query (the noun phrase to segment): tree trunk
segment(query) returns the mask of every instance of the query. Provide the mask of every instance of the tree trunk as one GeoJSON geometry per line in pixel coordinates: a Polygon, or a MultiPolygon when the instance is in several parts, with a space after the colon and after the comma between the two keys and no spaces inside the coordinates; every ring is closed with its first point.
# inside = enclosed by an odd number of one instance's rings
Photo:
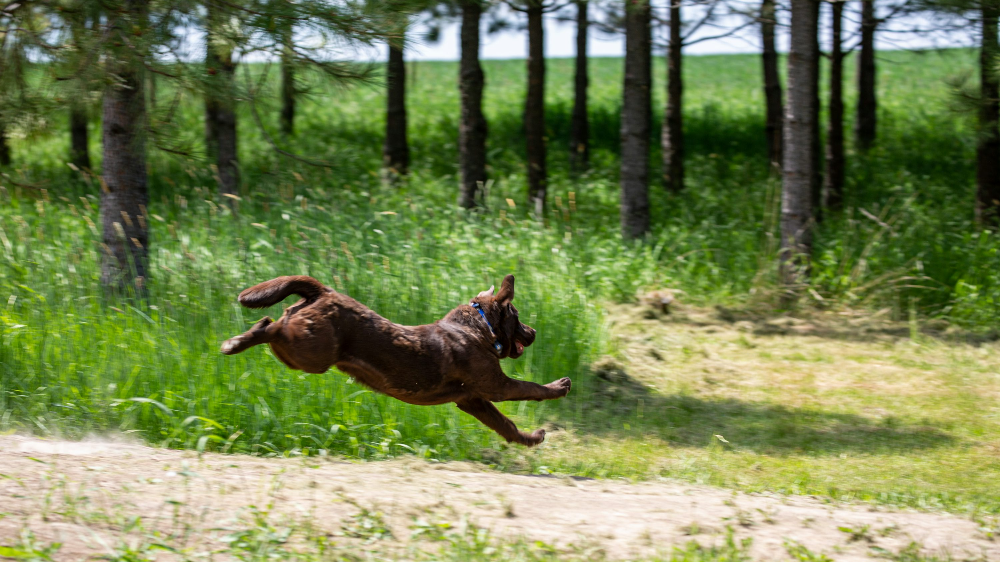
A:
{"type": "Polygon", "coordinates": [[[459,129],[459,152],[461,181],[459,203],[462,207],[471,208],[477,205],[476,196],[480,185],[486,181],[485,163],[486,159],[487,122],[482,112],[482,97],[484,86],[484,76],[479,60],[481,6],[477,0],[462,2],[460,81],[461,113],[459,129]]]}
{"type": "Polygon", "coordinates": [[[662,162],[663,185],[673,192],[680,192],[684,186],[684,172],[683,101],[682,53],[683,39],[681,33],[681,0],[670,0],[669,43],[667,53],[667,98],[661,140],[663,164],[662,162]]]}
{"type": "MultiPolygon", "coordinates": [[[[207,87],[205,95],[205,136],[206,156],[212,163],[218,159],[218,118],[219,106],[217,89],[218,85],[217,75],[221,64],[211,42],[212,33],[210,27],[212,18],[209,18],[209,23],[206,27],[206,53],[205,60],[206,82],[207,87]]],[[[206,4],[206,8],[211,12],[210,4],[206,4]]]]}
{"type": "Polygon", "coordinates": [[[577,171],[586,169],[589,165],[589,138],[588,93],[589,79],[588,74],[587,43],[589,22],[588,17],[588,1],[579,1],[577,5],[577,22],[575,73],[574,85],[575,89],[571,128],[570,153],[570,159],[571,167],[577,171]]]}
{"type": "Polygon", "coordinates": [[[545,69],[543,12],[540,0],[534,0],[528,6],[527,11],[529,44],[527,65],[528,81],[524,115],[527,152],[529,199],[539,217],[543,216],[545,207],[547,188],[545,112],[544,92],[545,88],[545,69]]]}
{"type": "Polygon", "coordinates": [[[82,103],[75,101],[70,104],[70,134],[71,140],[70,161],[78,168],[82,170],[90,169],[91,165],[89,155],[88,142],[88,120],[86,108],[82,103]]]}
{"type": "MultiPolygon", "coordinates": [[[[91,165],[89,155],[88,114],[85,100],[87,88],[83,80],[77,80],[76,85],[81,91],[71,94],[72,98],[69,103],[70,149],[69,162],[81,170],[90,169],[91,165]]],[[[81,48],[79,40],[81,34],[87,30],[87,21],[70,20],[70,37],[73,47],[77,49],[81,48]]]]}
{"type": "Polygon", "coordinates": [[[858,99],[857,104],[857,115],[855,125],[855,143],[862,150],[867,150],[872,146],[876,138],[877,113],[876,82],[876,69],[874,39],[877,22],[875,15],[874,0],[862,0],[861,7],[861,36],[860,51],[857,69],[858,99]]]}
{"type": "Polygon", "coordinates": [[[1000,121],[1000,79],[996,67],[1000,50],[998,42],[998,19],[1000,8],[994,3],[983,1],[981,5],[982,24],[980,61],[981,83],[981,103],[979,117],[979,139],[977,149],[977,218],[981,224],[994,228],[1000,226],[1000,131],[997,126],[1000,121]]]}
{"type": "Polygon", "coordinates": [[[239,178],[237,147],[237,127],[235,107],[235,67],[230,56],[226,56],[222,61],[222,83],[227,94],[220,99],[218,114],[218,153],[217,164],[219,172],[219,186],[222,193],[236,194],[238,192],[239,178]]]}
{"type": "Polygon", "coordinates": [[[406,71],[404,58],[403,47],[390,44],[387,71],[387,99],[386,134],[383,149],[383,165],[393,173],[401,176],[407,174],[410,159],[407,135],[406,86],[406,71]]]}
{"type": "Polygon", "coordinates": [[[814,98],[812,106],[812,118],[810,122],[812,127],[810,152],[813,159],[811,185],[813,217],[817,223],[823,221],[823,199],[822,195],[823,183],[823,145],[821,135],[822,125],[820,117],[821,104],[819,93],[819,88],[822,56],[819,43],[819,22],[822,0],[817,0],[813,3],[814,9],[813,13],[815,34],[814,39],[816,56],[813,60],[813,65],[811,79],[813,83],[811,88],[814,98]]]}
{"type": "Polygon", "coordinates": [[[816,97],[814,76],[817,56],[817,20],[815,16],[819,0],[791,0],[791,33],[788,60],[788,96],[784,126],[784,151],[781,231],[781,274],[783,283],[789,288],[800,282],[807,272],[807,262],[811,249],[812,192],[811,184],[815,162],[813,155],[813,132],[814,106],[816,97]]]}
{"type": "Polygon", "coordinates": [[[775,46],[776,13],[774,0],[762,0],[760,20],[763,48],[762,59],[764,86],[766,102],[766,132],[769,161],[773,170],[780,170],[782,162],[782,110],[782,90],[779,73],[778,62],[778,56],[775,46]]]}
{"type": "Polygon", "coordinates": [[[156,81],[156,73],[148,73],[148,85],[149,107],[151,111],[155,111],[157,103],[157,99],[156,92],[157,94],[156,81]]]}
{"type": "MultiPolygon", "coordinates": [[[[143,70],[140,63],[131,59],[131,54],[127,53],[120,57],[108,57],[109,71],[120,79],[106,87],[103,100],[102,134],[103,154],[103,178],[100,205],[104,252],[101,268],[101,284],[110,289],[123,289],[134,279],[136,288],[141,293],[147,273],[148,238],[146,208],[148,199],[147,188],[145,136],[146,117],[143,70]]],[[[124,8],[137,20],[141,22],[145,3],[140,0],[127,0],[124,8]]],[[[134,22],[127,29],[117,31],[131,33],[134,22]]]]}
{"type": "MultiPolygon", "coordinates": [[[[11,156],[7,138],[6,125],[1,119],[0,121],[0,166],[7,166],[11,164],[11,156]]],[[[3,75],[3,59],[0,55],[0,75],[3,75]]],[[[2,41],[0,41],[0,46],[2,46],[2,41]]]]}
{"type": "Polygon", "coordinates": [[[294,122],[296,101],[295,72],[293,56],[291,49],[292,31],[289,26],[283,34],[282,40],[284,44],[280,63],[282,80],[281,91],[282,106],[280,117],[281,133],[288,138],[294,134],[294,122]]]}
{"type": "Polygon", "coordinates": [[[651,125],[651,51],[650,6],[647,0],[631,0],[626,3],[625,27],[626,33],[625,65],[621,122],[621,222],[623,238],[638,238],[644,236],[649,230],[648,167],[651,125]]]}
{"type": "Polygon", "coordinates": [[[835,0],[831,3],[832,13],[832,36],[830,62],[830,79],[829,120],[826,151],[826,169],[824,189],[825,207],[832,211],[841,209],[843,204],[844,162],[843,117],[843,69],[842,28],[844,0],[835,0]]]}
{"type": "Polygon", "coordinates": [[[220,8],[210,1],[206,3],[207,17],[206,40],[206,67],[209,77],[209,89],[206,96],[206,143],[210,157],[214,155],[217,168],[217,179],[221,193],[236,194],[239,188],[235,102],[235,64],[232,58],[232,50],[214,37],[216,31],[224,17],[220,8]]]}
{"type": "Polygon", "coordinates": [[[10,149],[7,140],[5,125],[0,121],[0,166],[7,166],[11,164],[11,160],[10,149]]]}

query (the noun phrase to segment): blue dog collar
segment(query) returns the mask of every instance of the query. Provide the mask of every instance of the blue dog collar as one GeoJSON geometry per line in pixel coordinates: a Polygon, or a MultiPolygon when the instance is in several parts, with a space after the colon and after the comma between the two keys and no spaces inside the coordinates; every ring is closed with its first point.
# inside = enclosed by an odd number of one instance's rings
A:
{"type": "Polygon", "coordinates": [[[478,311],[487,325],[495,339],[493,346],[498,353],[502,353],[502,344],[499,342],[491,325],[487,318],[485,313],[479,304],[475,302],[471,302],[470,305],[478,311]]]}

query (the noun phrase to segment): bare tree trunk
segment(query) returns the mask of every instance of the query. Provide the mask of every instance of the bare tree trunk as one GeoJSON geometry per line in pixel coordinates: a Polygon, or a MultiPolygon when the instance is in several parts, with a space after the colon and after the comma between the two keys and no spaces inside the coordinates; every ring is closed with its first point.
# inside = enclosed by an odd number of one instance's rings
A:
{"type": "Polygon", "coordinates": [[[5,124],[0,121],[0,166],[7,166],[11,164],[11,160],[10,149],[7,140],[5,124]]]}
{"type": "Polygon", "coordinates": [[[234,194],[238,192],[239,178],[237,147],[237,127],[234,96],[235,66],[228,56],[223,62],[223,82],[226,86],[227,95],[220,100],[218,115],[218,153],[217,164],[219,171],[220,192],[234,194]]]}
{"type": "Polygon", "coordinates": [[[621,122],[621,221],[623,238],[640,238],[649,231],[648,167],[651,126],[651,51],[650,6],[647,0],[626,1],[625,29],[626,33],[625,65],[621,122]]]}
{"type": "MultiPolygon", "coordinates": [[[[102,133],[103,155],[103,178],[100,205],[104,252],[101,268],[101,284],[110,289],[122,289],[135,279],[136,288],[141,292],[147,272],[148,237],[146,207],[148,201],[146,168],[145,137],[146,118],[143,68],[127,54],[121,58],[109,57],[110,71],[120,79],[105,88],[103,103],[102,133]]],[[[135,20],[142,21],[145,3],[140,0],[127,0],[124,7],[135,20]]],[[[138,24],[134,20],[126,30],[116,30],[122,33],[129,32],[138,24]]]]}
{"type": "Polygon", "coordinates": [[[766,131],[769,161],[773,170],[780,170],[782,162],[782,89],[780,81],[778,65],[778,56],[775,46],[776,13],[774,0],[762,0],[760,17],[763,49],[762,57],[764,85],[766,104],[766,131]]]}
{"type": "Polygon", "coordinates": [[[218,93],[218,80],[216,79],[221,63],[211,43],[213,34],[211,30],[213,10],[210,3],[206,3],[206,9],[210,12],[206,27],[206,43],[205,70],[207,74],[207,88],[204,99],[205,105],[205,138],[206,154],[210,162],[218,159],[218,114],[219,110],[218,93]]]}
{"type": "Polygon", "coordinates": [[[571,128],[570,153],[570,162],[573,169],[578,171],[585,169],[589,166],[589,136],[588,93],[589,79],[588,74],[587,43],[589,22],[588,17],[588,2],[584,0],[577,3],[577,22],[575,73],[574,85],[575,91],[571,128]]]}
{"type": "MultiPolygon", "coordinates": [[[[81,79],[76,85],[80,88],[79,92],[73,94],[69,104],[70,147],[69,162],[81,170],[90,169],[91,165],[89,155],[88,114],[85,100],[86,96],[86,86],[81,79]]],[[[80,49],[79,36],[87,27],[86,21],[71,20],[70,29],[71,41],[74,48],[80,49]]]]}
{"type": "Polygon", "coordinates": [[[149,102],[149,106],[151,110],[156,110],[157,100],[156,73],[149,73],[148,76],[149,102]]]}
{"type": "Polygon", "coordinates": [[[206,68],[210,78],[210,86],[206,98],[206,140],[210,157],[214,153],[218,174],[219,192],[231,194],[237,193],[239,180],[238,171],[237,142],[235,103],[235,65],[230,48],[220,45],[213,36],[224,16],[220,8],[210,0],[206,5],[207,14],[206,45],[206,68]]]}
{"type": "Polygon", "coordinates": [[[977,218],[981,224],[993,227],[1000,227],[1000,131],[997,126],[1000,121],[1000,79],[996,67],[1000,50],[998,42],[998,17],[1000,17],[1000,8],[994,3],[983,1],[981,5],[982,28],[980,61],[981,83],[981,101],[979,117],[979,139],[977,150],[977,218]]]}
{"type": "Polygon", "coordinates": [[[791,34],[788,61],[788,98],[784,123],[784,152],[781,233],[781,274],[783,283],[788,287],[798,284],[807,273],[807,263],[811,248],[812,195],[811,184],[815,162],[813,155],[813,132],[814,106],[816,97],[814,76],[817,56],[817,18],[818,0],[791,0],[791,34]]]}
{"type": "Polygon", "coordinates": [[[480,184],[486,181],[486,141],[488,129],[486,120],[482,112],[482,97],[484,86],[484,76],[479,60],[481,5],[475,0],[462,2],[460,81],[461,113],[459,129],[459,149],[461,180],[459,203],[462,207],[471,208],[477,205],[476,196],[480,184]]]}
{"type": "Polygon", "coordinates": [[[824,170],[823,163],[823,145],[821,135],[822,125],[820,117],[821,105],[819,91],[822,55],[819,44],[819,20],[822,1],[816,0],[813,5],[814,28],[816,32],[814,39],[816,56],[814,59],[811,79],[813,83],[811,88],[814,98],[812,106],[812,114],[811,125],[812,129],[811,140],[811,155],[813,159],[811,185],[813,217],[817,223],[823,221],[823,199],[822,195],[824,170]]]}
{"type": "Polygon", "coordinates": [[[842,31],[844,0],[835,0],[831,2],[832,12],[832,45],[830,59],[830,78],[829,121],[826,151],[826,169],[824,189],[825,207],[831,211],[841,209],[843,204],[844,164],[843,103],[843,68],[842,31]]]}
{"type": "Polygon", "coordinates": [[[406,71],[404,59],[403,47],[390,44],[387,71],[387,99],[386,134],[383,149],[383,165],[393,173],[399,175],[407,175],[410,157],[407,136],[406,83],[406,71]]]}
{"type": "Polygon", "coordinates": [[[82,103],[74,101],[70,106],[70,133],[71,139],[70,162],[80,169],[89,169],[91,166],[88,147],[89,142],[88,127],[88,120],[86,108],[82,103]]]}
{"type": "Polygon", "coordinates": [[[665,187],[674,192],[680,192],[684,186],[684,169],[683,100],[682,52],[683,40],[681,33],[681,0],[670,0],[669,43],[667,53],[667,100],[661,137],[663,182],[665,187]]]}
{"type": "Polygon", "coordinates": [[[545,81],[544,34],[542,5],[539,0],[533,0],[528,6],[527,11],[529,44],[527,65],[528,75],[528,82],[524,116],[527,151],[529,200],[534,206],[537,216],[543,216],[546,201],[547,183],[545,128],[545,102],[544,97],[545,81]]]}
{"type": "Polygon", "coordinates": [[[877,23],[875,13],[874,0],[861,0],[861,36],[860,51],[857,69],[858,99],[857,104],[857,113],[854,132],[856,145],[862,150],[867,150],[872,146],[876,138],[877,119],[876,70],[874,39],[877,23]]]}
{"type": "Polygon", "coordinates": [[[295,70],[293,57],[290,45],[292,40],[292,30],[289,25],[282,35],[283,46],[280,65],[282,81],[281,86],[281,93],[282,105],[280,117],[281,133],[288,138],[294,134],[294,122],[296,103],[295,70]]]}
{"type": "MultiPolygon", "coordinates": [[[[11,164],[11,159],[10,148],[8,142],[6,127],[6,123],[0,117],[0,166],[7,166],[11,164]]],[[[2,54],[0,52],[0,75],[2,75],[4,70],[3,65],[4,62],[2,54]]],[[[3,41],[0,39],[0,48],[3,48],[3,41]]]]}

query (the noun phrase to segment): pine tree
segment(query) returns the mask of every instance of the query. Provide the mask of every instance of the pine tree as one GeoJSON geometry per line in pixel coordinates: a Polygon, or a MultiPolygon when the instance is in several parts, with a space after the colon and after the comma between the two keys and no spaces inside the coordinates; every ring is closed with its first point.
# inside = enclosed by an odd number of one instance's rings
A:
{"type": "Polygon", "coordinates": [[[232,16],[228,4],[211,0],[205,2],[206,17],[205,22],[206,44],[205,71],[207,75],[208,88],[205,98],[205,120],[207,153],[215,162],[220,193],[237,194],[239,186],[239,170],[237,146],[236,91],[234,49],[234,39],[225,32],[226,25],[232,16]]]}
{"type": "Polygon", "coordinates": [[[874,143],[876,138],[877,120],[876,69],[874,39],[878,22],[875,15],[875,7],[874,0],[861,0],[861,29],[860,50],[857,68],[857,85],[858,89],[857,112],[854,131],[856,145],[863,150],[869,149],[874,143]]]}
{"type": "Polygon", "coordinates": [[[387,95],[385,140],[383,146],[383,166],[395,175],[402,176],[408,173],[410,157],[407,133],[406,80],[406,69],[404,57],[403,36],[397,41],[390,42],[386,74],[387,95]]]}
{"type": "Polygon", "coordinates": [[[663,184],[672,192],[680,192],[684,186],[684,144],[683,121],[683,94],[682,51],[684,40],[682,35],[681,0],[670,0],[669,9],[669,40],[667,48],[667,97],[661,141],[663,164],[663,184]]]}
{"type": "Polygon", "coordinates": [[[576,43],[574,89],[574,103],[572,115],[570,142],[570,155],[571,167],[577,171],[585,169],[589,166],[590,149],[589,136],[588,93],[589,81],[587,47],[589,21],[588,16],[588,2],[583,0],[576,2],[576,43]]]}
{"type": "Polygon", "coordinates": [[[461,32],[460,45],[461,51],[459,83],[461,102],[461,114],[459,128],[459,151],[461,182],[459,203],[462,207],[471,208],[477,205],[477,195],[479,188],[486,180],[486,153],[487,123],[482,111],[482,99],[485,80],[479,60],[480,36],[480,25],[482,13],[482,4],[477,0],[461,0],[461,32]]]}
{"type": "Polygon", "coordinates": [[[784,154],[781,217],[781,271],[783,282],[790,288],[802,281],[807,270],[807,261],[811,251],[811,231],[813,216],[813,204],[812,183],[817,159],[814,154],[816,147],[813,141],[816,97],[817,98],[815,73],[818,59],[817,26],[818,0],[791,0],[791,33],[788,60],[788,98],[784,123],[784,154]]]}
{"type": "Polygon", "coordinates": [[[648,0],[626,0],[625,11],[625,31],[626,37],[625,64],[621,118],[621,170],[620,174],[621,194],[621,223],[623,238],[640,238],[649,231],[649,155],[651,124],[651,11],[648,0]]]}
{"type": "Polygon", "coordinates": [[[826,173],[824,177],[824,206],[830,210],[839,210],[843,204],[844,165],[843,102],[843,68],[842,29],[844,0],[833,0],[830,4],[832,8],[830,68],[829,122],[827,131],[826,162],[826,173]]]}
{"type": "Polygon", "coordinates": [[[762,42],[762,64],[765,96],[766,102],[766,133],[769,161],[773,170],[780,170],[782,163],[783,109],[782,104],[782,88],[779,75],[778,62],[778,56],[775,45],[775,29],[777,22],[777,18],[774,0],[762,0],[759,18],[760,22],[762,42]]]}

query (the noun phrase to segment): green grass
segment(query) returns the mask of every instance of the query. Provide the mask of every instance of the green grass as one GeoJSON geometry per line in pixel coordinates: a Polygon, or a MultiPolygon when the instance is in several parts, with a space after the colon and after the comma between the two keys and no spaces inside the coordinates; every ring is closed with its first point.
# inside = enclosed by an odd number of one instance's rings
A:
{"type": "MultiPolygon", "coordinates": [[[[725,383],[736,395],[731,402],[710,401],[699,387],[663,387],[645,402],[603,412],[589,364],[618,348],[605,323],[604,302],[632,300],[641,289],[681,287],[685,303],[767,306],[774,295],[774,230],[779,183],[767,176],[758,58],[749,56],[712,56],[687,59],[686,121],[689,189],[678,196],[652,186],[653,232],[646,242],[626,243],[618,236],[617,149],[621,61],[592,60],[593,171],[578,177],[568,174],[566,149],[571,103],[571,60],[550,61],[548,100],[551,184],[550,211],[542,218],[528,216],[520,119],[524,88],[524,61],[487,61],[486,111],[490,126],[490,176],[495,179],[484,212],[457,210],[457,65],[448,62],[411,65],[410,134],[414,164],[412,178],[395,187],[379,181],[383,96],[378,88],[336,89],[315,80],[288,149],[332,164],[326,169],[310,167],[270,151],[245,102],[239,115],[244,186],[236,217],[216,195],[206,161],[150,152],[151,275],[148,302],[106,301],[98,287],[97,184],[66,169],[65,115],[53,115],[45,128],[14,132],[15,181],[44,184],[45,196],[6,183],[0,230],[0,428],[74,437],[116,430],[162,445],[267,454],[330,452],[369,460],[410,453],[437,459],[484,459],[506,469],[642,478],[659,475],[732,486],[1000,512],[1000,500],[988,484],[997,462],[965,480],[997,435],[972,382],[960,380],[945,423],[928,413],[932,434],[902,433],[903,446],[885,439],[867,405],[843,406],[834,395],[803,409],[781,393],[742,395],[736,380],[725,383]],[[373,394],[335,372],[314,376],[288,370],[261,348],[230,358],[218,353],[218,344],[260,317],[235,303],[239,289],[280,274],[311,274],[400,323],[430,323],[510,272],[518,275],[516,305],[540,337],[522,359],[503,364],[511,376],[542,382],[573,376],[575,392],[561,402],[502,405],[526,429],[550,422],[572,429],[573,446],[497,452],[499,439],[453,406],[415,407],[373,394]],[[753,445],[727,457],[713,434],[741,432],[753,445]],[[841,471],[835,454],[864,452],[841,471]],[[831,438],[827,424],[850,429],[831,438]],[[905,468],[912,479],[888,477],[905,468]]],[[[847,213],[825,221],[817,231],[812,289],[827,305],[889,310],[891,318],[938,317],[980,332],[995,326],[1000,307],[997,237],[974,228],[974,136],[967,117],[954,113],[945,80],[974,65],[972,51],[880,54],[880,142],[865,156],[848,149],[847,213]]],[[[179,91],[178,123],[171,143],[199,150],[202,109],[194,95],[179,91]]],[[[840,357],[837,348],[816,357],[803,348],[771,355],[774,364],[840,357]]],[[[886,409],[914,410],[914,400],[888,393],[886,409]]],[[[275,137],[277,112],[272,101],[258,106],[275,137]]],[[[161,110],[175,92],[161,83],[161,110]]],[[[941,372],[959,378],[958,362],[941,372]]],[[[662,88],[657,86],[655,106],[661,114],[662,88]]],[[[815,382],[788,382],[800,391],[815,382]]]]}

